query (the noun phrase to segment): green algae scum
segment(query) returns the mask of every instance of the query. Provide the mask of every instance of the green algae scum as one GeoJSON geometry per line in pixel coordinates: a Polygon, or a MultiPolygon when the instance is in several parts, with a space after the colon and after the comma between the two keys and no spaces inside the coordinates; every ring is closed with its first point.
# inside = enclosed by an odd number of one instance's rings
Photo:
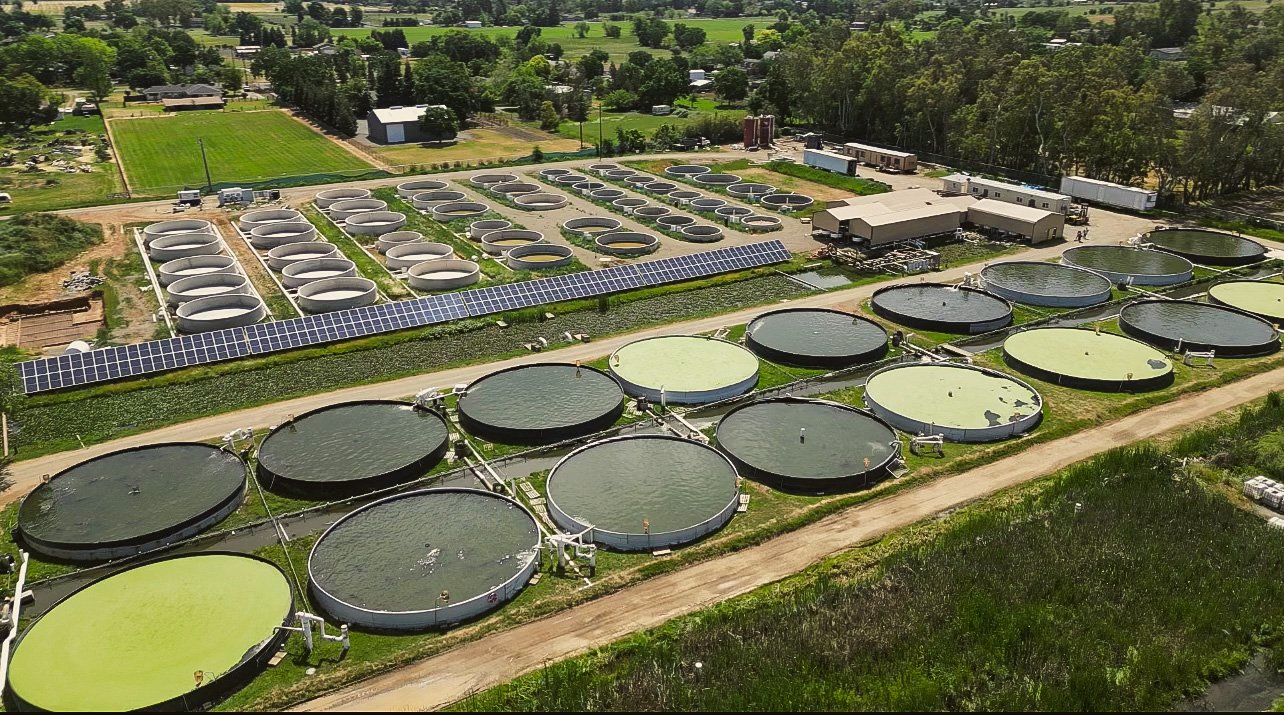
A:
{"type": "Polygon", "coordinates": [[[875,371],[866,383],[865,400],[868,407],[878,416],[896,428],[912,434],[940,434],[953,441],[966,442],[995,441],[1024,433],[1038,424],[1042,411],[1042,398],[1033,387],[1017,379],[999,372],[975,366],[956,363],[902,363],[875,371]]]}
{"type": "Polygon", "coordinates": [[[900,443],[894,429],[869,412],[833,402],[785,397],[757,401],[733,409],[719,421],[716,434],[717,445],[745,476],[793,491],[812,493],[865,487],[883,478],[898,455],[900,443]]]}
{"type": "Polygon", "coordinates": [[[574,451],[556,465],[547,480],[548,510],[556,525],[573,534],[592,528],[591,539],[597,543],[620,550],[647,550],[686,543],[719,529],[729,521],[739,503],[736,469],[721,452],[697,442],[670,436],[646,435],[607,439],[574,451]]]}
{"type": "Polygon", "coordinates": [[[35,488],[23,501],[18,513],[18,528],[23,540],[30,548],[47,556],[74,561],[99,561],[130,556],[170,544],[194,535],[219,522],[239,506],[246,486],[246,468],[240,457],[210,445],[195,443],[171,443],[145,446],[106,454],[70,467],[35,488]]]}
{"type": "Polygon", "coordinates": [[[980,273],[987,291],[1009,300],[1028,305],[1052,307],[1084,307],[1108,301],[1111,296],[1111,282],[1102,275],[1089,270],[1072,266],[1036,261],[1007,261],[986,266],[980,273]]]}
{"type": "Polygon", "coordinates": [[[626,344],[613,353],[609,361],[610,373],[620,382],[627,394],[660,403],[662,391],[666,402],[676,404],[700,404],[734,397],[749,391],[757,384],[759,363],[757,357],[745,348],[727,341],[705,336],[664,336],[642,339],[626,344]]]}
{"type": "Polygon", "coordinates": [[[202,709],[256,675],[288,632],[277,630],[290,619],[293,609],[292,589],[283,573],[273,564],[260,558],[221,553],[175,556],[138,564],[93,582],[69,595],[28,627],[17,644],[9,670],[9,692],[24,709],[92,712],[149,709],[174,710],[202,709]]]}
{"type": "Polygon", "coordinates": [[[448,432],[444,419],[435,412],[397,401],[361,401],[331,405],[304,414],[277,427],[265,438],[257,454],[257,476],[267,488],[312,497],[362,493],[411,480],[423,475],[441,460],[447,448],[448,432]]]}
{"type": "Polygon", "coordinates": [[[1266,249],[1263,245],[1250,239],[1223,232],[1201,229],[1161,229],[1146,233],[1145,240],[1159,249],[1182,257],[1193,262],[1209,265],[1228,266],[1243,265],[1260,261],[1265,257],[1266,249]]]}
{"type": "Polygon", "coordinates": [[[762,358],[787,365],[811,368],[842,368],[877,360],[887,352],[887,333],[881,326],[870,320],[837,310],[819,309],[783,309],[759,315],[746,326],[745,339],[747,347],[762,358]]]}
{"type": "Polygon", "coordinates": [[[1031,329],[1016,333],[1007,338],[1003,345],[1004,358],[1009,365],[1030,376],[1060,385],[1102,391],[1148,390],[1166,386],[1173,381],[1173,365],[1162,352],[1137,340],[1111,333],[1099,332],[1085,328],[1050,327],[1031,329]]]}
{"type": "Polygon", "coordinates": [[[1254,314],[1276,324],[1284,322],[1284,284],[1275,282],[1239,280],[1219,283],[1211,287],[1208,292],[1210,302],[1254,314]]]}
{"type": "Polygon", "coordinates": [[[1125,306],[1119,314],[1119,326],[1124,332],[1161,348],[1177,352],[1196,351],[1214,351],[1218,356],[1243,357],[1269,354],[1279,350],[1279,334],[1269,323],[1253,315],[1219,305],[1180,300],[1144,300],[1125,306]]]}
{"type": "Polygon", "coordinates": [[[604,372],[592,368],[566,363],[540,363],[501,370],[485,376],[472,383],[458,402],[460,424],[472,434],[496,442],[528,445],[549,444],[603,430],[613,425],[623,411],[624,393],[616,381],[604,372]]]}
{"type": "Polygon", "coordinates": [[[540,533],[533,516],[513,499],[486,491],[460,488],[442,488],[407,492],[368,504],[340,519],[316,541],[307,564],[314,602],[336,619],[372,630],[400,631],[417,630],[452,624],[491,611],[519,593],[536,569],[540,533]]]}
{"type": "Polygon", "coordinates": [[[1007,326],[1012,320],[1012,307],[1005,299],[981,290],[939,283],[920,283],[891,286],[879,289],[871,297],[871,307],[877,315],[898,324],[917,329],[960,334],[979,334],[1007,326]]]}

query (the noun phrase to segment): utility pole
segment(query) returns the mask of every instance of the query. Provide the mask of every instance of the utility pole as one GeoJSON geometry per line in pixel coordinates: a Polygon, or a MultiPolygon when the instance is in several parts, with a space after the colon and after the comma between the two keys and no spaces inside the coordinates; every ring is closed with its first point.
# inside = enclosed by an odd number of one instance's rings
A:
{"type": "Polygon", "coordinates": [[[207,158],[202,138],[198,138],[198,142],[202,156],[202,160],[207,181],[207,191],[212,194],[213,193],[212,182],[207,158]]]}

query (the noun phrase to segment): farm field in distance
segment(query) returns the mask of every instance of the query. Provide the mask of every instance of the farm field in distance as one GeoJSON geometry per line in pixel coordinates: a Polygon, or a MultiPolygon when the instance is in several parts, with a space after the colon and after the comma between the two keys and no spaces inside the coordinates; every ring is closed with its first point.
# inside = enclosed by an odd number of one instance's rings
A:
{"type": "Polygon", "coordinates": [[[280,177],[337,172],[370,170],[371,166],[306,125],[279,111],[253,112],[189,112],[166,117],[112,120],[111,128],[131,190],[136,194],[153,194],[169,192],[187,186],[202,186],[206,183],[198,140],[203,138],[213,183],[226,184],[240,182],[250,183],[280,177]]]}
{"type": "MultiPolygon", "coordinates": [[[[519,158],[530,155],[533,146],[538,145],[544,153],[574,151],[580,148],[579,142],[535,129],[502,127],[498,128],[474,128],[461,131],[456,141],[438,145],[432,142],[395,144],[391,145],[363,144],[362,148],[395,166],[459,161],[473,163],[483,159],[491,160],[519,158]]],[[[589,138],[586,126],[586,147],[589,138]]]]}

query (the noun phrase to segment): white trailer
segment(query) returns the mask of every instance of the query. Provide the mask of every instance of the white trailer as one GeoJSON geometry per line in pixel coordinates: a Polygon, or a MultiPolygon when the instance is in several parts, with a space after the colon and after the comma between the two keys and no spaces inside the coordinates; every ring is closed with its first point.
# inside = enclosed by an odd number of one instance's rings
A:
{"type": "Polygon", "coordinates": [[[1062,178],[1060,187],[1061,193],[1089,202],[1139,211],[1146,211],[1154,209],[1157,203],[1157,192],[1142,188],[1133,187],[1077,176],[1066,176],[1062,178]]]}
{"type": "Polygon", "coordinates": [[[805,165],[823,169],[832,172],[849,176],[855,175],[857,166],[859,162],[856,158],[842,154],[822,150],[810,149],[805,149],[803,157],[805,165]]]}

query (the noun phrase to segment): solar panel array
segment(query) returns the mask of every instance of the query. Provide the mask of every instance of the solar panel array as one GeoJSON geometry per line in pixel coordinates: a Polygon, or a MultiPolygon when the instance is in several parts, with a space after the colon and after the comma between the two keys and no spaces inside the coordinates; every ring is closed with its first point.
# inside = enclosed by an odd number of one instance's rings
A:
{"type": "Polygon", "coordinates": [[[696,254],[551,277],[272,322],[22,362],[17,365],[25,393],[31,394],[216,362],[434,324],[578,298],[594,297],[637,288],[703,277],[789,260],[789,252],[778,239],[754,244],[716,249],[696,254]]]}

